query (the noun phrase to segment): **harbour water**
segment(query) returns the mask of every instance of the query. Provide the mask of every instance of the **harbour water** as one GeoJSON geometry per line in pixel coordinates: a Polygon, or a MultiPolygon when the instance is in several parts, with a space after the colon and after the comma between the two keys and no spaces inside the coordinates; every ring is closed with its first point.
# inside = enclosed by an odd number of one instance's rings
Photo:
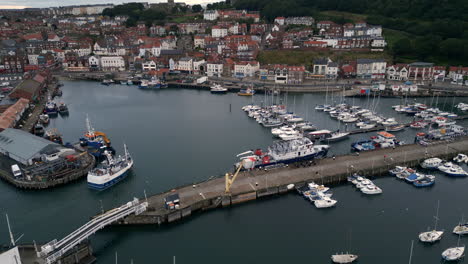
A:
{"type": "MultiPolygon", "coordinates": [[[[334,197],[339,201],[336,208],[319,210],[295,193],[213,211],[192,217],[185,221],[161,227],[149,226],[105,228],[90,239],[99,263],[114,263],[116,251],[119,263],[163,263],[171,263],[175,255],[178,263],[275,263],[296,262],[329,263],[331,253],[350,250],[360,255],[359,263],[405,263],[408,259],[411,240],[415,240],[413,263],[439,263],[441,251],[457,243],[457,237],[450,232],[465,214],[468,218],[467,193],[468,179],[454,179],[437,173],[436,185],[427,189],[419,189],[391,177],[379,178],[373,181],[385,192],[378,196],[365,196],[348,184],[333,186],[334,197]],[[446,230],[441,242],[429,246],[417,242],[417,234],[432,226],[437,200],[441,200],[439,228],[446,230]]],[[[123,182],[103,192],[88,189],[85,179],[59,188],[40,191],[22,191],[0,181],[1,212],[8,212],[15,235],[25,234],[19,242],[47,242],[55,238],[60,239],[84,223],[103,208],[109,209],[137,197],[164,191],[177,186],[202,181],[232,169],[236,154],[256,147],[265,148],[274,141],[269,129],[265,129],[248,117],[240,108],[252,102],[251,98],[229,93],[225,95],[212,95],[207,91],[172,89],[149,91],[140,90],[135,86],[114,85],[104,86],[94,82],[66,81],[63,87],[63,97],[55,100],[69,104],[70,116],[53,118],[48,128],[57,128],[63,135],[64,142],[75,142],[85,133],[85,118],[88,113],[95,130],[107,133],[118,153],[123,153],[123,143],[126,143],[135,162],[132,172],[123,182]]],[[[286,99],[290,109],[305,117],[320,128],[335,130],[340,126],[325,113],[314,111],[315,105],[325,103],[326,94],[290,94],[286,99]]],[[[412,117],[396,114],[390,107],[401,102],[399,98],[379,98],[376,111],[388,117],[395,116],[399,122],[410,122],[412,117]]],[[[348,139],[332,145],[331,154],[349,153],[351,142],[369,137],[375,133],[353,135],[348,139]]],[[[0,217],[0,243],[9,243],[6,221],[0,217]]],[[[395,132],[399,139],[413,143],[415,130],[395,132]]],[[[348,103],[365,106],[372,104],[373,99],[348,99],[348,103]]],[[[452,98],[439,98],[439,106],[451,110],[452,98]]],[[[264,95],[256,95],[253,99],[258,104],[265,100],[264,95]]],[[[430,103],[432,98],[418,98],[418,102],[430,103]]],[[[339,102],[342,98],[335,96],[333,100],[339,102]]],[[[467,239],[462,237],[461,244],[467,243],[467,239]]],[[[456,98],[455,103],[464,99],[456,98]]]]}

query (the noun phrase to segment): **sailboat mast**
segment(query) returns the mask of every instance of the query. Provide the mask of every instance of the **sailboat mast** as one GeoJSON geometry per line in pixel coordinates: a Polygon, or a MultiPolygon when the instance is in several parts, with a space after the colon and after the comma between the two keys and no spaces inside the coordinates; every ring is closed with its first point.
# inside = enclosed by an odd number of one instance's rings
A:
{"type": "Polygon", "coordinates": [[[438,216],[439,214],[440,200],[438,200],[437,209],[436,211],[435,222],[434,230],[437,230],[437,224],[439,219],[438,216]]]}
{"type": "Polygon", "coordinates": [[[413,247],[414,241],[413,239],[411,243],[410,255],[409,260],[409,264],[411,264],[412,260],[413,247]]]}
{"type": "Polygon", "coordinates": [[[8,226],[9,234],[11,242],[11,245],[14,246],[15,246],[15,242],[13,234],[11,230],[11,226],[10,225],[8,214],[6,214],[7,226],[8,226]]]}

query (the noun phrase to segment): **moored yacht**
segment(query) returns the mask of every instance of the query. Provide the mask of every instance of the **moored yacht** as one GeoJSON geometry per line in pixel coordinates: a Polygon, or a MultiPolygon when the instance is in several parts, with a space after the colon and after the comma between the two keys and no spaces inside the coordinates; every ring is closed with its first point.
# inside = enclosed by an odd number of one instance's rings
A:
{"type": "Polygon", "coordinates": [[[425,169],[438,169],[438,168],[442,163],[443,161],[439,158],[430,158],[425,160],[421,163],[421,167],[425,169]]]}
{"type": "Polygon", "coordinates": [[[457,165],[450,162],[446,162],[438,167],[439,170],[450,176],[459,177],[463,177],[468,175],[461,167],[457,165]]]}
{"type": "Polygon", "coordinates": [[[332,261],[335,263],[343,264],[346,263],[351,263],[355,261],[359,257],[356,255],[345,253],[347,254],[345,254],[341,253],[343,254],[336,254],[331,256],[332,261]]]}

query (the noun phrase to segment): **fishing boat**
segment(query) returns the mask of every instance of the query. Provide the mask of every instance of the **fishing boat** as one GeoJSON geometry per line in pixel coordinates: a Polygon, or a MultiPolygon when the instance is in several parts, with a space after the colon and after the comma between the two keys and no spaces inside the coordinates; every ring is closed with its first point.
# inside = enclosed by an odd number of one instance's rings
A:
{"type": "Polygon", "coordinates": [[[419,234],[419,240],[424,243],[433,243],[438,241],[441,240],[442,236],[444,233],[444,231],[442,230],[437,230],[437,223],[439,219],[438,216],[439,212],[439,208],[440,202],[438,201],[435,219],[434,229],[430,231],[423,232],[419,234]]]}
{"type": "Polygon", "coordinates": [[[391,175],[396,176],[399,174],[403,173],[403,172],[407,171],[407,167],[397,166],[393,169],[390,169],[389,172],[391,175]]]}
{"type": "Polygon", "coordinates": [[[246,89],[241,89],[237,94],[240,96],[253,96],[255,94],[255,90],[251,89],[252,88],[248,88],[246,89]]]}
{"type": "Polygon", "coordinates": [[[240,164],[246,169],[250,169],[278,164],[287,164],[307,160],[311,160],[317,158],[325,157],[329,149],[329,145],[314,145],[310,139],[306,138],[301,138],[285,141],[277,141],[264,152],[259,148],[255,152],[249,151],[237,155],[241,161],[236,164],[236,169],[240,164]]]}
{"type": "Polygon", "coordinates": [[[132,80],[130,79],[128,79],[126,83],[128,85],[133,85],[134,84],[132,80]]]}
{"type": "Polygon", "coordinates": [[[450,176],[459,177],[464,177],[468,175],[461,167],[457,165],[450,162],[445,162],[447,163],[444,163],[438,167],[439,170],[450,176]]]}
{"type": "Polygon", "coordinates": [[[39,115],[39,122],[44,125],[45,125],[49,124],[50,120],[49,116],[48,115],[44,113],[44,114],[39,115]]]}
{"type": "Polygon", "coordinates": [[[50,117],[54,117],[58,116],[58,109],[56,103],[49,98],[49,99],[46,104],[44,111],[45,115],[46,114],[50,117]]]}
{"type": "Polygon", "coordinates": [[[148,80],[141,80],[140,85],[138,87],[141,89],[148,89],[148,80]]]}
{"type": "Polygon", "coordinates": [[[45,131],[44,127],[40,124],[36,124],[33,129],[34,135],[39,136],[43,136],[45,132],[45,131]]]}
{"type": "Polygon", "coordinates": [[[58,108],[58,112],[62,115],[68,115],[69,113],[69,112],[68,108],[66,104],[62,102],[62,103],[59,104],[58,108]]]}
{"type": "Polygon", "coordinates": [[[120,82],[121,85],[126,85],[127,82],[123,80],[121,81],[120,82]]]}
{"type": "Polygon", "coordinates": [[[227,93],[228,89],[223,87],[222,86],[218,84],[213,84],[215,85],[211,86],[210,91],[212,94],[223,94],[227,93]]]}
{"type": "Polygon", "coordinates": [[[88,186],[94,189],[103,190],[110,187],[125,178],[128,172],[133,166],[133,160],[130,155],[127,149],[126,145],[124,145],[124,156],[114,157],[111,152],[106,150],[103,154],[106,156],[106,160],[101,163],[98,167],[88,172],[87,178],[88,186]]]}
{"type": "Polygon", "coordinates": [[[468,161],[468,156],[464,154],[458,154],[453,160],[454,162],[461,163],[467,163],[468,161]]]}
{"type": "Polygon", "coordinates": [[[420,166],[425,169],[438,169],[438,167],[444,162],[439,158],[430,158],[423,161],[420,166]]]}
{"type": "Polygon", "coordinates": [[[54,129],[50,129],[45,132],[44,138],[51,141],[62,145],[63,143],[63,141],[61,135],[55,127],[54,129]]]}
{"type": "Polygon", "coordinates": [[[80,138],[80,145],[87,148],[85,149],[91,154],[99,159],[106,150],[112,153],[114,152],[113,148],[111,147],[111,143],[109,139],[105,133],[94,130],[87,115],[86,119],[86,123],[87,131],[84,135],[84,137],[80,138]]]}

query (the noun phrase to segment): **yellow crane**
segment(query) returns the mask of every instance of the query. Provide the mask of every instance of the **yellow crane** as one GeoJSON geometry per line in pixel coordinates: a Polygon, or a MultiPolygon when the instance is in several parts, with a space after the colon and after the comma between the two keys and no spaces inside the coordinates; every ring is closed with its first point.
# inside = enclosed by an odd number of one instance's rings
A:
{"type": "Polygon", "coordinates": [[[226,194],[230,193],[230,189],[232,185],[236,179],[240,171],[244,165],[244,160],[242,160],[239,164],[239,165],[234,174],[228,173],[225,174],[225,192],[226,194]]]}

